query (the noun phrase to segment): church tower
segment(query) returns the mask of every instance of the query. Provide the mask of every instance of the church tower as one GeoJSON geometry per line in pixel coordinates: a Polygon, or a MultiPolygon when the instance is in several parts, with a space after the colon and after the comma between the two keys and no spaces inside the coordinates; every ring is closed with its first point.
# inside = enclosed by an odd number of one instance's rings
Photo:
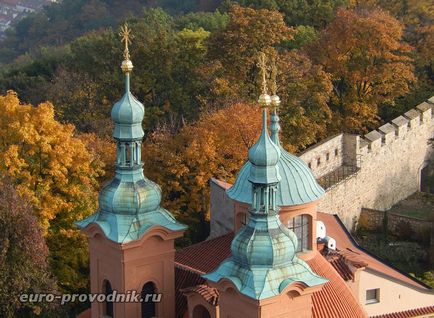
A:
{"type": "MultiPolygon", "coordinates": [[[[299,257],[307,260],[313,256],[317,249],[317,237],[316,232],[317,210],[318,205],[325,193],[324,189],[318,184],[311,170],[301,159],[294,155],[287,152],[281,144],[279,138],[280,129],[278,111],[280,100],[276,93],[277,89],[276,79],[277,73],[275,63],[272,63],[271,72],[271,91],[270,104],[272,111],[270,118],[270,124],[271,140],[280,149],[280,155],[277,165],[279,172],[282,177],[276,195],[276,200],[279,207],[279,214],[281,222],[296,234],[298,240],[297,251],[299,257]]],[[[241,169],[233,186],[227,190],[228,197],[232,199],[234,203],[234,223],[233,228],[236,233],[246,222],[249,216],[249,208],[252,202],[252,189],[249,178],[252,163],[248,160],[241,169]]]]}
{"type": "Polygon", "coordinates": [[[98,210],[92,215],[75,223],[89,237],[91,292],[110,294],[134,292],[144,295],[156,293],[162,294],[160,302],[143,301],[137,302],[116,301],[103,303],[93,302],[91,306],[91,318],[107,317],[126,318],[153,317],[170,318],[175,317],[175,305],[174,240],[182,236],[186,226],[177,222],[169,212],[160,206],[161,190],[159,186],[144,176],[141,159],[141,147],[144,134],[142,127],[145,107],[130,93],[130,75],[133,68],[128,47],[131,38],[129,26],[125,24],[121,29],[121,35],[125,46],[124,57],[121,68],[125,76],[125,94],[112,108],[111,117],[114,123],[114,131],[113,136],[116,142],[116,173],[114,178],[100,190],[98,210]]]}
{"type": "Polygon", "coordinates": [[[251,203],[248,211],[250,215],[247,224],[238,231],[231,244],[231,256],[220,264],[216,270],[203,276],[210,286],[218,289],[219,295],[219,317],[294,317],[307,318],[312,316],[312,293],[320,289],[327,280],[317,275],[312,271],[307,263],[300,259],[296,255],[298,240],[294,233],[281,223],[279,216],[279,208],[277,202],[278,189],[281,178],[278,162],[281,156],[280,147],[273,142],[267,131],[267,108],[273,100],[267,93],[265,77],[265,56],[262,54],[260,64],[262,65],[263,87],[259,102],[262,108],[262,131],[258,141],[249,149],[248,158],[250,166],[248,173],[248,179],[251,191],[251,203]]]}

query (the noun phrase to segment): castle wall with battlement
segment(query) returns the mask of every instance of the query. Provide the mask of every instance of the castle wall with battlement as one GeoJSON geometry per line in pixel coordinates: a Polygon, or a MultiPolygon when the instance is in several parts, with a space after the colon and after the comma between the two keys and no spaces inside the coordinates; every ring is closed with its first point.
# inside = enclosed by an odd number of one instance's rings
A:
{"type": "MultiPolygon", "coordinates": [[[[347,175],[340,181],[329,186],[318,210],[325,213],[338,214],[349,230],[358,218],[362,208],[374,209],[383,211],[420,189],[420,171],[427,164],[433,148],[428,144],[428,140],[434,137],[434,120],[433,116],[434,96],[428,101],[423,103],[375,130],[363,136],[348,134],[340,134],[329,138],[309,148],[298,156],[309,165],[316,178],[323,178],[335,172],[341,173],[342,167],[355,167],[354,173],[347,175]]],[[[225,234],[234,229],[234,203],[227,196],[225,191],[230,185],[214,179],[211,183],[211,229],[210,238],[225,234]]]]}
{"type": "Polygon", "coordinates": [[[328,188],[325,196],[319,207],[319,211],[338,214],[349,229],[353,224],[354,220],[358,218],[362,207],[380,210],[387,210],[394,204],[420,189],[420,171],[428,162],[432,149],[428,143],[429,139],[434,137],[434,120],[433,116],[434,96],[404,114],[363,136],[344,134],[337,135],[309,148],[299,155],[311,168],[315,176],[319,178],[331,173],[343,165],[354,165],[359,167],[358,172],[347,178],[343,181],[328,188]]]}

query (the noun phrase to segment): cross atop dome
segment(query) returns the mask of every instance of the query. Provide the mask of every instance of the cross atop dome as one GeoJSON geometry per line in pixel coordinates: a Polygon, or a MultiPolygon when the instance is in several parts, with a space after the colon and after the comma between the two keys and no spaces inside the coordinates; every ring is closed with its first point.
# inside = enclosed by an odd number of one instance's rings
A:
{"type": "Polygon", "coordinates": [[[124,73],[128,73],[132,71],[133,67],[133,65],[130,59],[129,46],[130,43],[131,45],[131,41],[134,37],[133,33],[132,35],[131,33],[131,29],[129,28],[127,23],[125,21],[125,23],[120,29],[119,35],[121,38],[121,40],[124,44],[124,60],[122,63],[121,68],[124,73]]]}

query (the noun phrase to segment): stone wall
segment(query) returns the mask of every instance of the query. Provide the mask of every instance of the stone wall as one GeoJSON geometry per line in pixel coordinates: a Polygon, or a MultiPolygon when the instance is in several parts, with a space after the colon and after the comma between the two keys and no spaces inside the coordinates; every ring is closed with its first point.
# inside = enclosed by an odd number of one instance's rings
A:
{"type": "MultiPolygon", "coordinates": [[[[319,207],[319,211],[338,215],[349,230],[359,217],[362,208],[368,208],[378,210],[388,210],[391,206],[412,194],[420,189],[420,172],[429,159],[431,148],[426,141],[434,137],[434,120],[432,116],[432,109],[434,105],[434,96],[428,101],[421,104],[390,122],[363,136],[348,134],[341,134],[327,139],[307,149],[299,155],[311,168],[317,179],[331,173],[344,166],[358,166],[357,173],[352,174],[328,189],[319,207]]],[[[233,203],[227,196],[224,189],[231,186],[215,179],[211,184],[211,237],[215,237],[234,229],[234,208],[233,203]]]]}
{"type": "Polygon", "coordinates": [[[336,136],[306,150],[300,156],[307,164],[311,163],[311,167],[317,178],[334,170],[340,162],[344,164],[350,164],[360,160],[360,171],[338,185],[328,189],[324,198],[319,207],[319,211],[338,214],[347,227],[351,228],[354,222],[359,216],[362,207],[380,210],[387,210],[394,204],[407,197],[418,190],[420,186],[420,171],[429,159],[431,148],[426,141],[434,137],[434,121],[432,115],[432,109],[434,105],[434,96],[428,101],[421,104],[395,119],[362,137],[358,136],[343,134],[336,136]],[[341,157],[330,161],[330,157],[336,149],[342,151],[341,157]],[[315,158],[320,158],[320,167],[312,164],[315,158]],[[329,161],[325,160],[329,153],[329,161]]]}
{"type": "Polygon", "coordinates": [[[430,239],[431,230],[433,226],[433,222],[410,217],[393,213],[382,211],[370,209],[363,208],[361,211],[359,221],[359,225],[367,228],[373,230],[383,227],[384,217],[387,217],[387,227],[388,231],[394,233],[398,234],[403,231],[402,225],[408,226],[412,233],[411,236],[416,239],[422,240],[429,243],[430,239]]]}

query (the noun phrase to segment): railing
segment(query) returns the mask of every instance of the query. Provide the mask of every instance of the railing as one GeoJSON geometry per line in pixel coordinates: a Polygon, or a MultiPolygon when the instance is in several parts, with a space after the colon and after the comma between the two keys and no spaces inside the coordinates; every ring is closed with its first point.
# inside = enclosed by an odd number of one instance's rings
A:
{"type": "Polygon", "coordinates": [[[326,190],[333,187],[340,183],[345,181],[360,171],[360,168],[356,166],[341,166],[339,167],[333,171],[317,179],[318,183],[326,190]]]}

